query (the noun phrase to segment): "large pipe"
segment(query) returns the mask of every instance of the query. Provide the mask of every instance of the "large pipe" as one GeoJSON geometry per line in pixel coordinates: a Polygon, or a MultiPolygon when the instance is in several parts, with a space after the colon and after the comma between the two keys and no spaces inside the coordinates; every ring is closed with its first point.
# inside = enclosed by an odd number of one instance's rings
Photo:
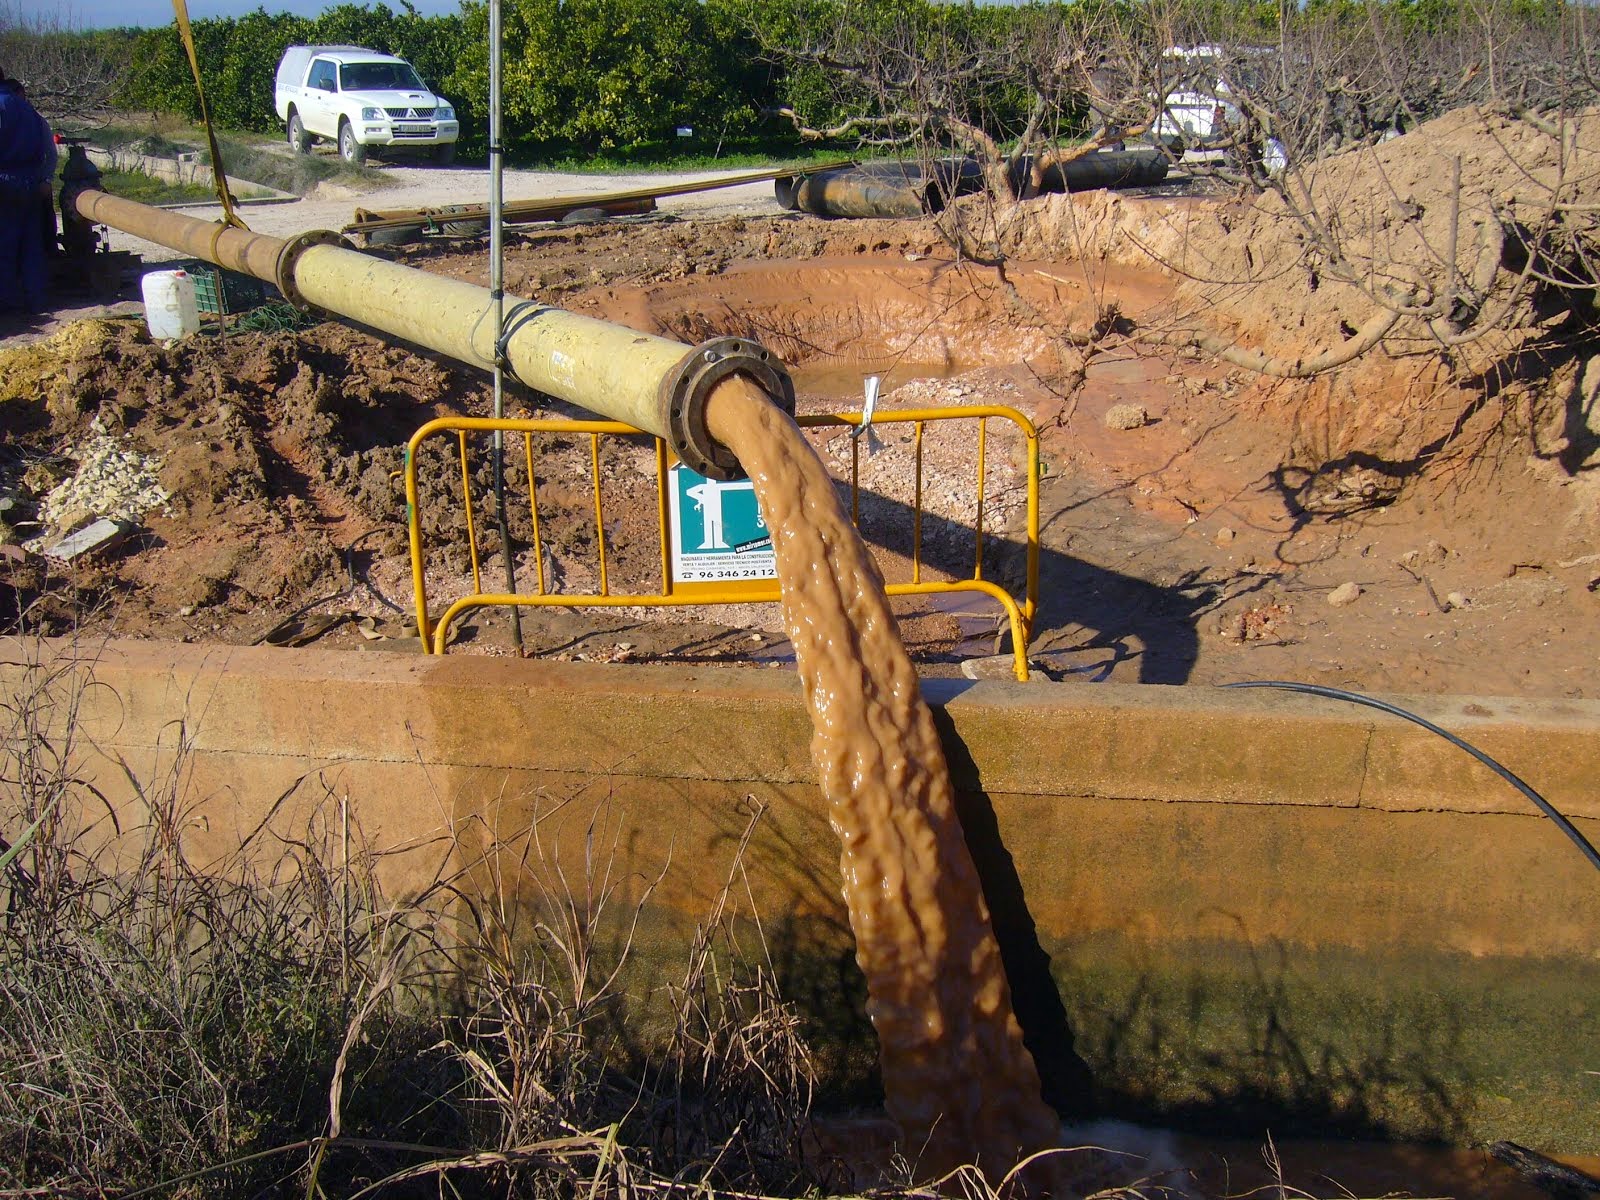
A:
{"type": "MultiPolygon", "coordinates": [[[[511,296],[502,338],[505,362],[524,385],[663,438],[689,467],[722,480],[743,476],[736,458],[705,430],[704,401],[717,383],[735,373],[748,375],[782,407],[793,413],[794,390],[782,363],[756,343],[740,338],[719,338],[695,347],[511,296]]],[[[284,239],[229,228],[84,188],[69,198],[78,215],[277,285],[291,302],[342,316],[458,360],[490,370],[496,361],[492,294],[486,289],[373,257],[350,249],[334,234],[321,231],[284,239]]]]}
{"type": "Polygon", "coordinates": [[[775,191],[781,207],[829,217],[879,218],[904,218],[921,216],[925,210],[922,189],[895,182],[875,179],[855,170],[820,172],[796,181],[782,180],[775,181],[775,191]]]}
{"type": "MultiPolygon", "coordinates": [[[[981,165],[973,158],[946,158],[927,163],[888,161],[862,164],[843,169],[818,170],[797,179],[780,179],[775,182],[775,195],[781,207],[829,217],[904,218],[939,212],[952,197],[981,191],[986,183],[981,165]]],[[[1095,189],[1152,186],[1166,179],[1169,158],[1159,147],[1132,151],[1096,151],[1068,161],[1047,163],[1040,171],[1039,192],[1075,192],[1095,189]]],[[[1012,185],[1018,194],[1024,194],[1032,160],[1026,158],[1012,165],[1012,185]]]]}
{"type": "MultiPolygon", "coordinates": [[[[616,215],[652,212],[659,198],[697,193],[766,181],[791,181],[801,174],[850,166],[854,160],[839,160],[803,168],[786,168],[741,173],[668,185],[664,184],[613,192],[572,195],[550,199],[515,201],[504,205],[504,217],[510,223],[521,221],[556,220],[577,209],[597,207],[616,215]]],[[[362,233],[388,227],[412,225],[420,221],[467,220],[486,217],[484,206],[453,205],[442,207],[394,210],[374,210],[356,209],[354,222],[341,228],[343,233],[362,233]]]]}
{"type": "Polygon", "coordinates": [[[1049,163],[1040,170],[1039,191],[1044,192],[1076,192],[1100,189],[1115,189],[1153,186],[1166,180],[1170,158],[1161,148],[1151,147],[1132,151],[1100,151],[1062,162],[1049,163]]]}
{"type": "Polygon", "coordinates": [[[890,160],[851,165],[841,169],[815,169],[800,178],[775,180],[775,195],[781,207],[832,217],[881,218],[907,218],[940,211],[950,196],[982,190],[982,170],[973,159],[940,159],[927,164],[905,160],[890,160]]]}

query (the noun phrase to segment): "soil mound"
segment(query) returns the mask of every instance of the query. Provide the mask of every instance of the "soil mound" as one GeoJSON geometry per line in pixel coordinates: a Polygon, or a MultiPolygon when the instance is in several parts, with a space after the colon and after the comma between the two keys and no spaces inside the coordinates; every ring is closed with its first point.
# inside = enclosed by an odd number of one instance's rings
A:
{"type": "Polygon", "coordinates": [[[1188,348],[1259,375],[1240,407],[1282,432],[1285,465],[1302,475],[1298,500],[1356,470],[1381,500],[1413,482],[1447,487],[1545,463],[1549,480],[1563,485],[1585,469],[1600,439],[1591,400],[1600,376],[1594,327],[1595,260],[1600,241],[1600,115],[1584,112],[1559,125],[1463,108],[1400,137],[1292,172],[1258,197],[1168,203],[1111,196],[1049,198],[1026,205],[1010,236],[1016,254],[1071,254],[1084,264],[1157,263],[1178,280],[1164,310],[1140,314],[1135,335],[1143,341],[1188,348]]]}
{"type": "Polygon", "coordinates": [[[1550,129],[1475,108],[1443,116],[1400,138],[1336,158],[1287,179],[1251,206],[1221,206],[1213,211],[1214,236],[1190,237],[1181,296],[1206,306],[1252,338],[1337,345],[1379,313],[1400,317],[1390,339],[1392,352],[1426,352],[1490,339],[1483,357],[1503,354],[1529,328],[1579,305],[1587,315],[1594,279],[1590,264],[1600,241],[1600,119],[1591,113],[1550,129]]]}
{"type": "MultiPolygon", "coordinates": [[[[65,632],[96,611],[125,628],[177,637],[205,632],[229,641],[250,641],[351,568],[339,551],[367,531],[390,531],[402,502],[391,479],[405,436],[446,401],[484,388],[480,380],[331,323],[297,334],[190,338],[170,346],[152,343],[138,320],[76,322],[46,341],[0,354],[0,420],[9,435],[0,448],[0,495],[10,499],[0,540],[21,541],[38,551],[95,517],[112,516],[140,526],[131,552],[62,565],[32,559],[30,570],[51,574],[60,605],[34,613],[42,632],[65,632]],[[197,609],[210,609],[202,630],[191,622],[197,609]]],[[[17,603],[42,583],[0,579],[0,622],[17,616],[17,603]]]]}
{"type": "MultiPolygon", "coordinates": [[[[1472,344],[1492,331],[1512,334],[1587,303],[1597,280],[1590,266],[1600,245],[1600,114],[1584,113],[1556,127],[1469,107],[1422,125],[1411,133],[1288,173],[1260,196],[1227,200],[1150,201],[1101,192],[1086,196],[1053,196],[1025,204],[1009,235],[1012,251],[1024,257],[1060,256],[1147,264],[1152,260],[1179,276],[1175,312],[1293,363],[1307,346],[1338,347],[1381,311],[1399,317],[1384,343],[1391,353],[1425,353],[1472,344]]],[[[1508,342],[1498,339],[1488,353],[1504,353],[1508,342]]]]}

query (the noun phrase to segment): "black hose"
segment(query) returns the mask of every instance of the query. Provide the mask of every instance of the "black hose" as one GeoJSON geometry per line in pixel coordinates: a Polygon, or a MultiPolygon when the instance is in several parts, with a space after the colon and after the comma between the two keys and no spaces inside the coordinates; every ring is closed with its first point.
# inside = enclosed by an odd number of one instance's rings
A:
{"type": "Polygon", "coordinates": [[[1458,736],[1411,712],[1390,703],[1354,692],[1326,686],[1288,681],[1241,681],[1220,686],[1227,688],[1271,688],[1325,697],[1368,707],[1405,719],[1435,734],[1461,749],[1488,767],[1527,798],[1557,825],[1596,869],[1600,869],[1600,854],[1571,821],[1518,776],[1488,755],[1458,736]]]}

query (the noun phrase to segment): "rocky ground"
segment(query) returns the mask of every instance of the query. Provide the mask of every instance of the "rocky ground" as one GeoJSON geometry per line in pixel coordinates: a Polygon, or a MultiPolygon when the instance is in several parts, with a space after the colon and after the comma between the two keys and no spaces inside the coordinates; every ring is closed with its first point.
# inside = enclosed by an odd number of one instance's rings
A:
{"type": "MultiPolygon", "coordinates": [[[[1367,313],[1324,303],[1301,270],[1257,281],[1257,309],[1173,266],[1174,229],[1235,268],[1233,235],[1261,244],[1265,235],[1215,200],[1051,198],[1028,202],[1015,217],[1006,276],[953,259],[933,222],[833,222],[782,212],[756,192],[718,209],[690,208],[584,227],[528,226],[509,238],[509,290],[689,342],[728,332],[758,337],[795,368],[802,413],[859,409],[864,375],[885,376],[884,408],[1009,404],[1042,428],[1042,588],[1031,653],[1041,676],[1075,682],[1215,683],[1248,678],[1298,679],[1366,690],[1584,697],[1600,694],[1600,669],[1591,635],[1600,606],[1591,399],[1600,381],[1585,334],[1528,345],[1546,315],[1457,360],[1388,345],[1346,369],[1310,379],[1268,377],[1195,343],[1199,325],[1278,358],[1306,357],[1355,334],[1367,313]]],[[[337,323],[152,344],[138,318],[110,316],[21,331],[0,352],[0,594],[6,622],[59,632],[416,651],[404,499],[397,480],[408,435],[434,416],[489,411],[485,376],[337,323]],[[64,560],[56,543],[95,518],[116,518],[111,543],[64,560]]],[[[668,613],[552,611],[523,615],[528,652],[569,657],[781,663],[786,649],[772,605],[668,613]]],[[[567,591],[599,583],[587,442],[535,445],[544,569],[567,591]]],[[[923,568],[930,574],[970,571],[978,490],[971,422],[925,434],[923,568]]],[[[659,584],[652,457],[636,445],[601,452],[610,588],[659,584]]],[[[910,575],[915,469],[909,427],[884,426],[861,462],[864,528],[893,580],[910,575]]],[[[912,650],[932,673],[1001,671],[992,602],[900,602],[912,650]]],[[[429,442],[418,455],[433,611],[471,585],[453,443],[429,442]]],[[[985,493],[985,577],[1021,586],[1019,450],[992,422],[985,493]]],[[[486,282],[484,243],[446,239],[387,252],[420,269],[486,282]]],[[[455,652],[510,653],[506,617],[481,613],[468,618],[455,652]]],[[[488,458],[472,459],[487,583],[504,572],[482,493],[488,458]]],[[[509,515],[520,580],[535,578],[530,512],[520,499],[509,515]]],[[[812,435],[844,480],[850,472],[849,436],[835,429],[812,435]]],[[[514,414],[570,413],[557,403],[515,390],[514,414]]],[[[518,444],[508,474],[514,498],[527,492],[518,444]]]]}

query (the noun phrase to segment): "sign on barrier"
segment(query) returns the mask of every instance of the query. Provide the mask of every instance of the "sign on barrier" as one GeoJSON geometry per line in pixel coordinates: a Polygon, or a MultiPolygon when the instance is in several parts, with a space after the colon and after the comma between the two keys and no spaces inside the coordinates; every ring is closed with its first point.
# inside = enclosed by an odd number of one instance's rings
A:
{"type": "Polygon", "coordinates": [[[761,512],[750,479],[728,482],[708,478],[679,463],[670,470],[671,574],[674,583],[718,583],[776,579],[777,571],[771,535],[761,512]]]}

